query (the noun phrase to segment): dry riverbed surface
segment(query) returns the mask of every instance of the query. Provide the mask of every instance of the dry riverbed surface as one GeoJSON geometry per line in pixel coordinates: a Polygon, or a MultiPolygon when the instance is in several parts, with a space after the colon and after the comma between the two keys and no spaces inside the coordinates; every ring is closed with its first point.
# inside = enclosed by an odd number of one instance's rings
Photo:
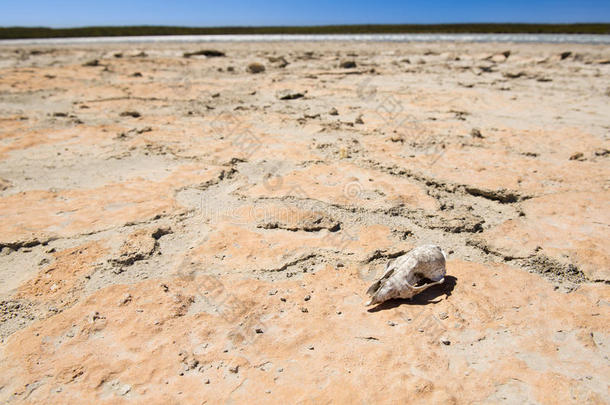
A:
{"type": "Polygon", "coordinates": [[[334,43],[115,44],[78,46],[0,46],[0,403],[481,403],[608,403],[610,392],[610,142],[610,50],[607,46],[440,43],[334,43]],[[439,244],[447,254],[447,280],[410,301],[392,301],[375,308],[364,307],[366,287],[383,272],[386,262],[423,243],[439,244]]]}

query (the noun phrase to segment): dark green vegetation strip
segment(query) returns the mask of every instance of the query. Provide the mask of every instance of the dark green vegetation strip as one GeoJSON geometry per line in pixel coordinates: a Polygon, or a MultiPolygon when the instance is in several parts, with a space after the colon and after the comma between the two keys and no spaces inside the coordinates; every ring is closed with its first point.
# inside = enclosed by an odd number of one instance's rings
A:
{"type": "Polygon", "coordinates": [[[610,24],[604,23],[597,24],[451,24],[429,25],[348,25],[287,27],[219,27],[207,28],[160,26],[110,26],[71,28],[22,27],[0,27],[0,39],[51,38],[117,36],[177,35],[209,35],[232,34],[389,34],[412,33],[489,33],[570,34],[610,34],[610,24]]]}

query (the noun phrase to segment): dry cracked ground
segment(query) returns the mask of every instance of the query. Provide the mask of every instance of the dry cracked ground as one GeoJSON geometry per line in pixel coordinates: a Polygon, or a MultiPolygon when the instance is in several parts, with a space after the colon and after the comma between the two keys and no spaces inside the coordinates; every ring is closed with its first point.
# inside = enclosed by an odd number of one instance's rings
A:
{"type": "Polygon", "coordinates": [[[610,403],[610,142],[610,49],[606,46],[489,44],[293,43],[169,44],[0,46],[0,402],[5,403],[431,403],[610,403]],[[394,301],[366,309],[364,291],[388,261],[423,243],[437,243],[448,253],[447,281],[410,301],[394,301]]]}

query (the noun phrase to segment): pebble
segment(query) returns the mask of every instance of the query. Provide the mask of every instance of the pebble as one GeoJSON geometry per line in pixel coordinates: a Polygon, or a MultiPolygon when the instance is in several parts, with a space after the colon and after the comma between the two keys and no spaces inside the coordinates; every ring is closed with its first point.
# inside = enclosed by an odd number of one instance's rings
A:
{"type": "Polygon", "coordinates": [[[446,338],[442,338],[441,337],[440,342],[445,345],[449,345],[452,343],[446,338]]]}
{"type": "Polygon", "coordinates": [[[250,63],[247,68],[247,72],[255,74],[264,72],[265,70],[265,66],[259,63],[250,63]]]}
{"type": "Polygon", "coordinates": [[[484,137],[481,132],[478,128],[473,128],[470,133],[471,136],[475,138],[483,139],[484,137]]]}
{"type": "Polygon", "coordinates": [[[301,310],[301,312],[306,313],[308,313],[308,309],[304,307],[302,307],[301,310]]]}
{"type": "Polygon", "coordinates": [[[308,301],[312,298],[310,297],[312,296],[308,295],[304,297],[304,301],[308,301]]]}

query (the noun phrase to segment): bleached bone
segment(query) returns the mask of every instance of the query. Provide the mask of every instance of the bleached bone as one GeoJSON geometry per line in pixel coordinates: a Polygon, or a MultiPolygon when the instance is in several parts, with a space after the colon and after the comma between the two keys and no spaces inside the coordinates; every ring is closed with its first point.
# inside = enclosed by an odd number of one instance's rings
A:
{"type": "Polygon", "coordinates": [[[385,274],[368,288],[367,293],[371,298],[367,305],[379,304],[387,300],[395,298],[411,298],[417,294],[435,285],[442,284],[446,273],[445,262],[445,256],[441,248],[435,245],[424,245],[415,248],[404,255],[399,257],[386,265],[385,274]],[[433,282],[418,286],[416,284],[423,279],[428,279],[433,282]]]}

